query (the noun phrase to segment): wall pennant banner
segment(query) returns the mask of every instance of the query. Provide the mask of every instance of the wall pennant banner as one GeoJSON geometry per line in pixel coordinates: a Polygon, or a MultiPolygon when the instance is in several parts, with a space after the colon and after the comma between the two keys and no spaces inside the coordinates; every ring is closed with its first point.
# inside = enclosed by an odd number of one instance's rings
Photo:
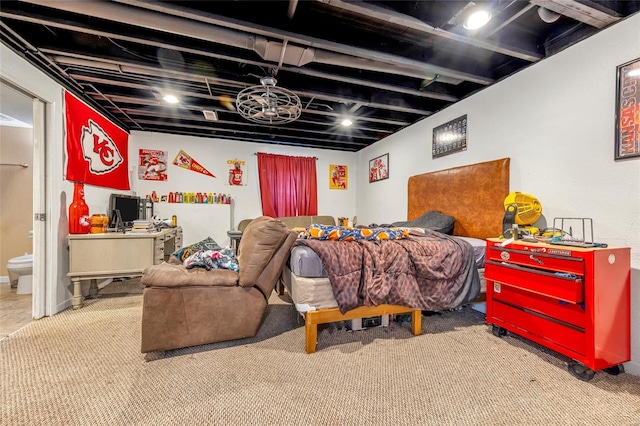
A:
{"type": "Polygon", "coordinates": [[[211,173],[207,170],[195,160],[181,149],[173,161],[173,164],[183,168],[197,172],[215,178],[217,177],[211,173]]]}
{"type": "Polygon", "coordinates": [[[108,120],[93,109],[68,92],[64,91],[66,143],[66,180],[73,181],[103,187],[125,190],[130,190],[128,168],[128,133],[108,120]]]}

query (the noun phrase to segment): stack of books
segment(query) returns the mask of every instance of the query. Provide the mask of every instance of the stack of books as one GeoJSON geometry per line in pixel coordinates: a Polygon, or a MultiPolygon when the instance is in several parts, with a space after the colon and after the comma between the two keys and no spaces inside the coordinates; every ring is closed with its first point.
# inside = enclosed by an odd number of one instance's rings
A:
{"type": "Polygon", "coordinates": [[[152,221],[148,220],[134,220],[132,225],[131,232],[145,233],[154,232],[155,232],[155,227],[152,221]]]}

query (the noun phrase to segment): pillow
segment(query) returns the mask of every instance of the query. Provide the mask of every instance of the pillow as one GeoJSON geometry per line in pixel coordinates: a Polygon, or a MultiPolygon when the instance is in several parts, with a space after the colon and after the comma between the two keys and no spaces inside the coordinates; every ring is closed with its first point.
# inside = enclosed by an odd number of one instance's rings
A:
{"type": "Polygon", "coordinates": [[[419,227],[437,231],[451,236],[453,233],[455,218],[434,210],[427,212],[421,216],[411,221],[401,222],[393,222],[392,225],[399,227],[419,227]]]}
{"type": "Polygon", "coordinates": [[[196,252],[202,250],[219,250],[223,249],[210,237],[208,237],[201,241],[196,243],[189,246],[184,247],[178,250],[170,255],[175,257],[182,262],[183,262],[190,256],[196,252]]]}

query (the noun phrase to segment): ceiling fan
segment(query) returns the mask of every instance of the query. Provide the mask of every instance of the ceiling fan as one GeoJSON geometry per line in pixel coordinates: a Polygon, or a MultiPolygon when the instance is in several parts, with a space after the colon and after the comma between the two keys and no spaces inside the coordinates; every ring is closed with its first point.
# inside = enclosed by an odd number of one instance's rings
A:
{"type": "Polygon", "coordinates": [[[275,125],[288,123],[293,121],[300,117],[302,108],[301,102],[298,96],[289,90],[282,88],[276,87],[277,80],[273,77],[267,76],[260,79],[261,84],[247,88],[238,93],[236,101],[236,109],[242,116],[248,120],[263,124],[275,125]]]}

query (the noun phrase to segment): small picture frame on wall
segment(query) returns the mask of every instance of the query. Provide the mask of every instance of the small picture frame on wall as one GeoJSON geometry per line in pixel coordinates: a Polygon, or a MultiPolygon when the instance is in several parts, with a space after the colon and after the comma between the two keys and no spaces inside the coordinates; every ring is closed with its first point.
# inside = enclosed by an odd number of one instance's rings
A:
{"type": "Polygon", "coordinates": [[[615,147],[615,152],[614,159],[616,160],[640,156],[640,57],[617,67],[616,90],[616,105],[615,118],[616,122],[615,147]]]}
{"type": "Polygon", "coordinates": [[[389,153],[382,155],[374,158],[369,161],[369,183],[375,182],[389,178],[389,153]]]}
{"type": "Polygon", "coordinates": [[[463,115],[433,129],[432,148],[432,157],[433,159],[448,155],[456,152],[465,151],[467,148],[467,115],[463,115]]]}

